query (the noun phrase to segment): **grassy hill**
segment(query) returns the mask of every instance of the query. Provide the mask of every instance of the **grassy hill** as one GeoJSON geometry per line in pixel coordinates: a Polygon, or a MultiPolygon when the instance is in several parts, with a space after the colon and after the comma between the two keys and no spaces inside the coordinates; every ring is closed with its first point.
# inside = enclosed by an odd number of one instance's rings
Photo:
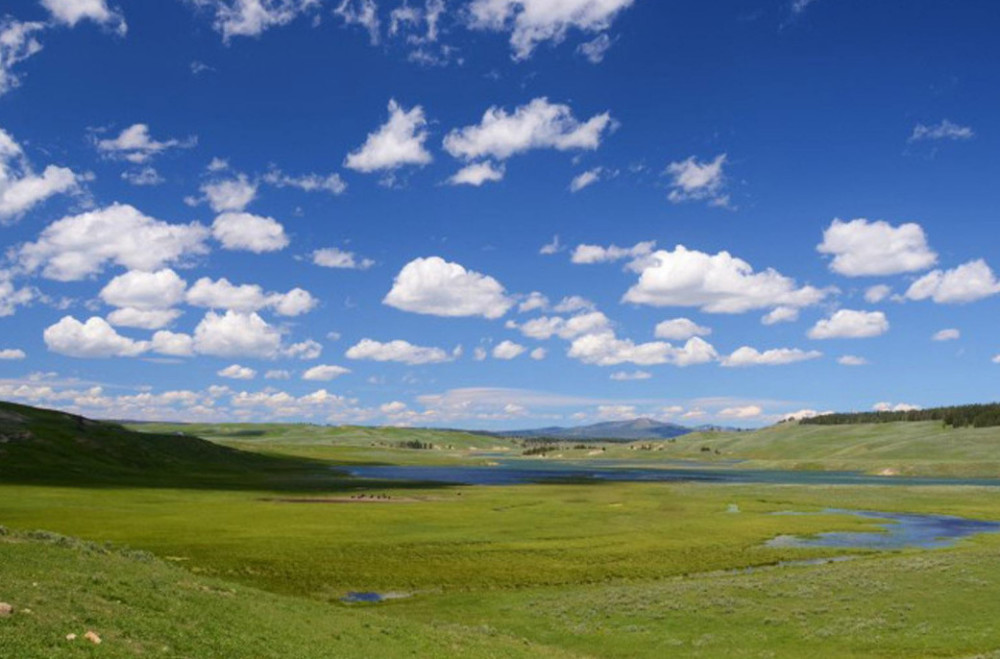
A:
{"type": "Polygon", "coordinates": [[[0,402],[0,481],[10,483],[125,484],[186,486],[195,485],[219,487],[230,486],[246,487],[272,485],[277,486],[290,479],[300,483],[307,474],[326,470],[325,465],[313,464],[301,459],[282,458],[239,451],[192,436],[161,433],[139,433],[113,423],[100,422],[61,412],[0,402]]]}

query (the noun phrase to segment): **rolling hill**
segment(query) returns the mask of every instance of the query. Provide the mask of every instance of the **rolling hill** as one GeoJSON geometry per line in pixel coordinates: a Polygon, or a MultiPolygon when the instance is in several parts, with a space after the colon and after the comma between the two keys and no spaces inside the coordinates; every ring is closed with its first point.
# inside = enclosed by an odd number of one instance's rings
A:
{"type": "Polygon", "coordinates": [[[576,427],[549,427],[496,433],[506,437],[592,441],[630,441],[646,439],[669,439],[694,432],[692,429],[675,424],[662,422],[647,418],[639,418],[630,420],[605,422],[576,427]]]}

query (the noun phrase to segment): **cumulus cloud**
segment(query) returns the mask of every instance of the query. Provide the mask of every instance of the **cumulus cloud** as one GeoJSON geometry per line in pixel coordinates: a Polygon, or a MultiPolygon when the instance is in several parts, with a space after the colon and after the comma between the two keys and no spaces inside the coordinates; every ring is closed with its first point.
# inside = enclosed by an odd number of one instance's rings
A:
{"type": "Polygon", "coordinates": [[[740,313],[755,309],[783,306],[795,308],[812,305],[821,301],[829,293],[811,286],[797,287],[795,281],[771,269],[756,273],[750,264],[725,252],[710,255],[678,245],[674,251],[658,250],[643,259],[638,282],[627,291],[623,299],[627,302],[657,306],[675,306],[696,307],[708,313],[740,313]]]}
{"type": "MultiPolygon", "coordinates": [[[[210,181],[202,185],[200,189],[203,194],[203,198],[216,213],[243,211],[256,197],[258,187],[255,182],[251,182],[245,174],[238,174],[235,178],[210,181]]],[[[192,203],[196,203],[200,200],[192,200],[192,203]]]]}
{"type": "Polygon", "coordinates": [[[847,338],[851,339],[876,337],[886,333],[891,328],[884,312],[869,312],[845,309],[841,309],[828,318],[819,321],[807,332],[810,339],[824,339],[847,338]]]}
{"type": "Polygon", "coordinates": [[[185,298],[189,305],[213,309],[221,309],[242,312],[252,312],[271,307],[278,315],[297,316],[312,310],[318,302],[312,295],[303,289],[296,288],[284,293],[265,292],[259,285],[253,284],[234,285],[225,278],[213,280],[206,276],[196,281],[187,292],[185,298]]]}
{"type": "Polygon", "coordinates": [[[492,354],[495,359],[506,360],[512,360],[524,353],[527,349],[526,347],[509,340],[505,340],[493,348],[492,354]]]}
{"type": "Polygon", "coordinates": [[[873,410],[879,412],[904,412],[920,410],[922,408],[916,405],[905,403],[899,403],[895,404],[887,402],[878,402],[873,406],[873,410]]]}
{"type": "Polygon", "coordinates": [[[26,358],[26,353],[20,349],[0,349],[0,360],[10,361],[13,360],[22,360],[26,358]]]}
{"type": "Polygon", "coordinates": [[[545,359],[547,355],[547,349],[539,347],[531,350],[529,354],[530,358],[536,361],[540,361],[545,359]]]}
{"type": "Polygon", "coordinates": [[[435,256],[426,258],[418,258],[406,264],[396,276],[392,288],[383,300],[384,304],[406,311],[447,317],[478,316],[493,319],[503,316],[515,302],[506,292],[503,286],[495,279],[435,256]]]}
{"type": "Polygon", "coordinates": [[[208,253],[205,243],[209,231],[199,223],[183,225],[169,224],[147,216],[131,206],[116,203],[111,206],[58,220],[47,227],[36,242],[23,245],[19,251],[20,264],[29,272],[42,268],[43,277],[60,281],[74,281],[98,273],[109,263],[136,270],[152,271],[171,263],[181,262],[188,257],[208,253]]]}
{"type": "Polygon", "coordinates": [[[116,31],[119,35],[124,36],[127,31],[127,24],[119,11],[110,9],[106,0],[41,0],[41,4],[49,11],[53,19],[58,23],[73,27],[82,20],[89,20],[101,25],[109,27],[116,31]]]}
{"type": "Polygon", "coordinates": [[[349,369],[335,365],[318,365],[305,371],[302,376],[302,380],[317,381],[329,381],[351,372],[349,369]]]}
{"type": "Polygon", "coordinates": [[[548,0],[472,0],[468,7],[471,28],[511,33],[510,42],[515,60],[526,60],[539,44],[548,41],[560,43],[572,28],[586,33],[601,32],[609,28],[617,15],[632,5],[635,0],[563,0],[559,2],[548,0]]]}
{"type": "Polygon", "coordinates": [[[799,319],[800,310],[793,307],[777,307],[764,315],[761,319],[762,324],[770,326],[776,324],[795,321],[799,319]]]}
{"type": "Polygon", "coordinates": [[[324,248],[312,252],[312,261],[315,265],[328,268],[345,269],[356,269],[365,270],[373,266],[375,263],[372,259],[358,257],[352,252],[345,251],[338,248],[324,248]]]}
{"type": "Polygon", "coordinates": [[[612,128],[614,122],[608,112],[596,115],[584,122],[577,121],[568,105],[550,103],[547,98],[541,97],[533,100],[509,113],[504,109],[496,106],[490,107],[484,114],[480,123],[453,130],[446,135],[443,144],[446,151],[454,157],[469,160],[481,160],[485,158],[504,160],[512,156],[535,149],[578,150],[593,150],[599,147],[604,133],[612,128]]]}
{"type": "Polygon", "coordinates": [[[609,329],[611,325],[610,321],[602,312],[595,311],[577,315],[567,319],[559,316],[544,316],[530,320],[521,325],[508,321],[508,328],[517,329],[525,336],[539,340],[545,340],[555,336],[568,340],[586,334],[598,333],[609,329]]]}
{"type": "Polygon", "coordinates": [[[165,268],[154,272],[131,270],[115,277],[100,291],[99,296],[105,303],[116,307],[143,310],[167,309],[183,301],[187,283],[172,269],[165,268]]]}
{"type": "Polygon", "coordinates": [[[669,340],[682,341],[697,336],[706,336],[712,333],[711,328],[699,325],[687,318],[678,318],[660,322],[655,326],[654,335],[658,338],[669,340]]]}
{"type": "Polygon", "coordinates": [[[284,349],[282,353],[284,357],[297,358],[303,360],[309,360],[318,358],[322,353],[322,344],[310,339],[305,341],[293,344],[284,349]]]}
{"type": "Polygon", "coordinates": [[[343,165],[350,169],[366,173],[381,171],[392,171],[406,165],[422,166],[432,162],[432,155],[423,147],[428,135],[426,128],[427,124],[423,108],[418,105],[407,111],[394,100],[390,100],[388,107],[389,120],[374,132],[370,133],[362,146],[358,149],[348,154],[343,165]]]}
{"type": "Polygon", "coordinates": [[[625,259],[630,259],[640,264],[643,258],[649,256],[656,247],[656,241],[642,241],[630,247],[621,247],[614,245],[606,247],[588,244],[580,244],[574,250],[571,256],[571,262],[575,264],[591,264],[613,262],[625,259]]]}
{"type": "Polygon", "coordinates": [[[225,378],[241,380],[250,380],[254,378],[257,373],[254,369],[237,364],[233,364],[218,371],[217,375],[225,378]]]}
{"type": "Polygon", "coordinates": [[[758,417],[763,414],[763,409],[757,405],[742,406],[725,408],[716,413],[718,417],[732,419],[750,419],[758,417]]]}
{"type": "Polygon", "coordinates": [[[932,336],[932,340],[941,342],[957,340],[961,338],[961,334],[960,330],[951,328],[953,329],[944,329],[937,332],[932,336]]]}
{"type": "Polygon", "coordinates": [[[518,313],[526,313],[531,311],[547,309],[549,305],[549,299],[544,295],[537,291],[531,293],[523,300],[518,305],[518,313]]]}
{"type": "Polygon", "coordinates": [[[153,166],[146,166],[140,169],[126,171],[121,174],[121,178],[132,185],[139,186],[153,186],[163,184],[165,180],[153,166]]]}
{"type": "Polygon", "coordinates": [[[457,356],[458,348],[450,354],[441,348],[418,346],[403,340],[395,340],[387,342],[381,342],[365,338],[347,350],[345,354],[347,358],[355,360],[369,360],[381,362],[398,362],[413,365],[439,363],[451,361],[457,356]]]}
{"type": "Polygon", "coordinates": [[[194,338],[187,334],[162,330],[155,333],[152,338],[151,347],[154,352],[165,355],[177,357],[182,357],[194,355],[194,338]]]}
{"type": "Polygon", "coordinates": [[[487,182],[497,182],[503,179],[505,174],[505,167],[502,163],[498,165],[490,161],[483,161],[469,164],[461,169],[449,178],[448,181],[451,185],[470,185],[476,187],[480,186],[487,182]]]}
{"type": "Polygon", "coordinates": [[[365,29],[369,34],[370,41],[374,45],[380,42],[380,21],[378,15],[378,8],[375,0],[341,0],[340,4],[334,9],[334,14],[338,16],[348,25],[357,25],[365,29]]]}
{"type": "Polygon", "coordinates": [[[107,316],[107,320],[114,326],[135,328],[151,330],[161,329],[169,325],[182,315],[182,311],[175,309],[147,309],[121,308],[113,311],[107,316]]]}
{"type": "Polygon", "coordinates": [[[721,366],[728,367],[771,366],[788,364],[816,359],[823,355],[817,351],[804,351],[800,349],[792,349],[784,348],[767,350],[762,352],[748,346],[743,346],[722,360],[721,366]]]}
{"type": "Polygon", "coordinates": [[[869,287],[865,292],[864,299],[868,302],[874,304],[882,301],[889,297],[892,293],[892,288],[887,285],[877,285],[869,287]]]}
{"type": "Polygon", "coordinates": [[[845,355],[838,358],[838,362],[840,365],[854,367],[868,365],[868,360],[863,357],[852,355],[845,355]]]}
{"type": "Polygon", "coordinates": [[[539,250],[539,254],[544,255],[550,255],[555,254],[563,250],[563,246],[560,244],[559,235],[554,235],[552,241],[542,246],[539,250]]]}
{"type": "Polygon", "coordinates": [[[971,127],[959,125],[944,118],[940,123],[931,125],[917,124],[914,128],[909,140],[911,142],[930,140],[954,140],[959,141],[968,140],[974,137],[975,133],[971,127]]]}
{"type": "Polygon", "coordinates": [[[177,139],[171,139],[160,141],[151,138],[148,124],[138,123],[124,129],[117,137],[97,140],[96,145],[99,152],[109,158],[120,159],[137,164],[144,164],[154,157],[170,149],[194,147],[197,143],[197,137],[190,137],[183,140],[177,139]]]}
{"type": "Polygon", "coordinates": [[[272,218],[240,212],[227,212],[218,216],[213,223],[212,230],[213,235],[227,250],[239,250],[260,253],[282,250],[290,243],[282,225],[272,218]]]}
{"type": "Polygon", "coordinates": [[[851,277],[895,274],[924,270],[937,263],[937,254],[928,246],[925,234],[921,226],[914,223],[907,223],[895,227],[884,221],[869,222],[865,219],[857,219],[847,222],[836,219],[823,233],[823,242],[816,247],[820,253],[831,255],[830,269],[839,274],[851,277]]]}
{"type": "Polygon", "coordinates": [[[274,358],[280,354],[282,337],[280,330],[268,324],[258,314],[228,310],[223,315],[210,310],[195,329],[193,340],[193,350],[199,354],[223,357],[245,357],[274,358]]]}
{"type": "MultiPolygon", "coordinates": [[[[77,192],[80,188],[80,183],[88,178],[75,173],[67,168],[49,165],[39,175],[34,172],[21,146],[4,130],[0,128],[0,224],[15,220],[39,204],[56,195],[77,192]]],[[[2,46],[0,46],[0,57],[2,57],[2,46]]]]}
{"type": "Polygon", "coordinates": [[[14,67],[22,61],[36,54],[42,50],[41,42],[37,38],[37,34],[46,28],[45,24],[40,22],[24,22],[6,18],[0,20],[0,96],[20,85],[20,77],[14,71],[14,67]]]}
{"type": "Polygon", "coordinates": [[[684,160],[668,164],[665,173],[671,176],[671,190],[668,197],[673,204],[692,200],[707,201],[713,206],[728,207],[730,203],[730,196],[725,193],[726,181],[724,168],[728,155],[724,153],[716,156],[712,161],[699,162],[694,155],[684,160]]]}
{"type": "Polygon", "coordinates": [[[640,365],[672,364],[678,366],[686,366],[714,361],[719,358],[715,348],[699,337],[689,339],[683,346],[678,347],[666,342],[652,342],[636,344],[630,340],[617,338],[613,331],[606,330],[581,336],[573,340],[567,355],[584,363],[602,366],[611,366],[629,363],[640,365]]]}
{"type": "Polygon", "coordinates": [[[13,315],[18,307],[26,305],[33,301],[36,297],[36,291],[29,287],[17,287],[12,280],[13,276],[11,272],[7,270],[0,269],[0,317],[4,317],[13,315]]]}
{"type": "Polygon", "coordinates": [[[605,56],[612,45],[612,40],[606,33],[602,33],[593,39],[578,45],[577,52],[593,64],[597,64],[603,61],[605,56]]]}
{"type": "Polygon", "coordinates": [[[1000,293],[1000,283],[987,263],[981,259],[966,263],[950,270],[935,270],[915,281],[906,292],[905,297],[912,300],[920,300],[931,299],[935,302],[945,304],[969,303],[1000,293]]]}
{"type": "Polygon", "coordinates": [[[71,316],[65,316],[61,320],[45,329],[43,333],[43,339],[48,349],[52,352],[72,357],[85,358],[133,357],[148,351],[150,347],[149,342],[135,340],[119,335],[107,321],[98,317],[92,317],[83,323],[71,316]]]}
{"type": "Polygon", "coordinates": [[[224,42],[228,42],[234,37],[256,37],[271,28],[286,25],[301,14],[320,5],[316,0],[193,0],[195,6],[209,10],[214,14],[213,27],[222,34],[224,42]]]}

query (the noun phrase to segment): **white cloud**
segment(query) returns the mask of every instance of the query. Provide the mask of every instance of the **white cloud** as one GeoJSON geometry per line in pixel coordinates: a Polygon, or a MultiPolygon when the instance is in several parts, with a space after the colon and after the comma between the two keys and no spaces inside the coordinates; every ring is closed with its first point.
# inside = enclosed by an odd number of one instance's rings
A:
{"type": "Polygon", "coordinates": [[[189,305],[206,308],[230,310],[240,312],[250,312],[272,307],[278,315],[297,316],[312,310],[318,302],[309,292],[297,287],[285,293],[266,293],[259,285],[253,284],[234,285],[224,277],[214,281],[210,278],[204,277],[195,282],[187,292],[185,299],[189,305]]]}
{"type": "Polygon", "coordinates": [[[540,340],[545,340],[555,336],[568,340],[586,334],[592,334],[602,332],[609,329],[611,325],[610,320],[602,313],[597,311],[576,315],[568,319],[556,316],[550,317],[545,316],[532,319],[519,326],[515,323],[509,321],[507,326],[513,329],[519,329],[524,336],[540,340]]]}
{"type": "Polygon", "coordinates": [[[725,194],[726,178],[723,170],[728,156],[724,153],[717,156],[711,161],[699,162],[694,155],[682,161],[669,163],[665,172],[672,177],[669,200],[676,203],[692,200],[704,200],[715,206],[728,207],[730,202],[729,195],[725,194]]]}
{"type": "Polygon", "coordinates": [[[699,325],[687,318],[678,318],[660,322],[655,326],[654,335],[658,338],[679,341],[686,340],[695,336],[706,336],[712,333],[711,328],[699,325]]]}
{"type": "Polygon", "coordinates": [[[257,373],[254,369],[237,364],[233,364],[217,372],[218,376],[231,379],[246,380],[250,380],[254,378],[257,373]]]}
{"type": "Polygon", "coordinates": [[[620,247],[613,245],[606,247],[588,244],[580,244],[574,250],[571,256],[571,262],[575,264],[591,264],[613,262],[625,259],[631,259],[637,262],[641,262],[643,258],[649,256],[656,247],[656,241],[642,241],[630,247],[620,247]]]}
{"type": "Polygon", "coordinates": [[[636,344],[629,340],[618,339],[611,329],[584,335],[573,340],[567,355],[584,363],[602,366],[610,366],[628,363],[640,365],[672,364],[678,366],[685,366],[715,361],[718,357],[714,348],[702,339],[697,337],[689,339],[682,347],[676,347],[666,342],[652,342],[636,344]]]}
{"type": "Polygon", "coordinates": [[[497,106],[490,107],[484,114],[480,123],[453,130],[445,136],[443,146],[451,156],[468,160],[480,160],[487,157],[504,160],[514,155],[535,149],[553,148],[560,151],[575,150],[592,150],[599,147],[603,134],[612,127],[613,121],[607,112],[597,115],[582,123],[573,116],[571,108],[567,105],[550,103],[547,98],[541,97],[516,108],[512,114],[497,106]]]}
{"type": "Polygon", "coordinates": [[[653,377],[652,374],[646,371],[637,370],[632,372],[620,371],[611,374],[610,379],[614,381],[635,381],[651,379],[653,377]]]}
{"type": "Polygon", "coordinates": [[[288,370],[278,369],[268,370],[265,374],[265,379],[276,380],[287,380],[291,378],[291,374],[288,370]]]}
{"type": "Polygon", "coordinates": [[[612,40],[606,33],[602,33],[590,41],[580,44],[577,48],[577,52],[583,56],[594,65],[602,62],[607,52],[610,48],[612,44],[612,40]]]}
{"type": "Polygon", "coordinates": [[[573,313],[584,310],[593,310],[596,306],[592,301],[577,295],[563,297],[553,308],[553,311],[560,313],[573,313]]]}
{"type": "Polygon", "coordinates": [[[299,15],[319,5],[316,0],[192,0],[196,6],[207,8],[214,12],[214,28],[222,34],[224,41],[228,43],[233,36],[253,37],[258,36],[268,29],[288,24],[299,15]]]}
{"type": "Polygon", "coordinates": [[[174,309],[138,309],[125,307],[117,309],[111,312],[107,317],[108,322],[115,326],[137,328],[151,330],[161,329],[169,325],[182,315],[181,311],[174,309]]]}
{"type": "Polygon", "coordinates": [[[82,20],[90,20],[102,25],[111,27],[120,35],[125,36],[127,29],[127,25],[119,12],[110,9],[105,0],[41,0],[41,4],[49,11],[55,21],[72,27],[82,20]]]}
{"type": "Polygon", "coordinates": [[[996,357],[995,355],[991,361],[995,364],[1000,364],[1000,354],[996,355],[996,357]]]}
{"type": "Polygon", "coordinates": [[[792,307],[777,307],[764,315],[761,319],[762,324],[770,326],[781,323],[797,321],[800,313],[799,309],[792,307]]]}
{"type": "Polygon", "coordinates": [[[603,167],[596,167],[589,170],[585,171],[573,178],[569,186],[570,191],[575,193],[585,188],[598,182],[603,171],[603,167]]]}
{"type": "Polygon", "coordinates": [[[121,174],[121,179],[135,186],[154,186],[162,184],[165,180],[154,167],[147,166],[137,170],[127,170],[121,174]]]}
{"type": "Polygon", "coordinates": [[[539,254],[544,255],[551,255],[562,251],[563,247],[560,243],[559,236],[555,235],[550,243],[543,245],[539,250],[539,254]]]}
{"type": "Polygon", "coordinates": [[[339,195],[346,191],[348,184],[336,173],[332,173],[325,176],[313,173],[296,177],[287,175],[277,168],[273,168],[261,178],[266,183],[280,188],[293,187],[306,192],[324,191],[334,195],[339,195]]]}
{"type": "Polygon", "coordinates": [[[149,342],[138,341],[119,335],[103,318],[91,317],[84,324],[71,316],[66,316],[44,330],[43,337],[49,351],[68,356],[82,358],[132,357],[148,351],[150,347],[149,342]]]}
{"type": "Polygon", "coordinates": [[[384,304],[410,312],[448,317],[477,316],[493,319],[503,316],[514,304],[514,300],[506,294],[503,286],[495,279],[434,256],[426,258],[418,258],[406,264],[396,276],[392,288],[383,300],[384,304]]]}
{"type": "Polygon", "coordinates": [[[529,58],[537,45],[546,41],[558,43],[564,39],[569,30],[576,29],[585,32],[600,32],[608,29],[619,12],[631,6],[635,0],[562,0],[555,2],[548,0],[472,0],[468,7],[472,28],[511,33],[510,42],[516,60],[529,58]]]}
{"type": "Polygon", "coordinates": [[[876,285],[871,287],[870,287],[865,291],[864,298],[867,302],[874,304],[882,301],[889,297],[892,293],[892,288],[887,285],[876,285]]]}
{"type": "Polygon", "coordinates": [[[0,317],[6,317],[14,314],[18,306],[27,305],[35,299],[37,295],[34,289],[27,287],[17,288],[12,280],[13,274],[9,271],[0,269],[0,317]]]}
{"type": "Polygon", "coordinates": [[[75,281],[99,272],[110,262],[134,270],[155,270],[169,263],[182,261],[186,257],[208,253],[205,243],[209,230],[197,223],[182,225],[169,224],[144,215],[130,205],[114,204],[105,208],[61,219],[48,226],[36,241],[20,247],[20,262],[29,272],[41,268],[45,277],[60,281],[75,281]]]}
{"type": "Polygon", "coordinates": [[[820,358],[822,353],[815,351],[804,351],[800,349],[790,349],[784,348],[767,350],[762,352],[748,346],[743,346],[721,361],[721,366],[728,367],[768,366],[783,365],[820,358]]]}
{"type": "Polygon", "coordinates": [[[312,257],[312,261],[315,265],[328,268],[347,269],[356,269],[365,270],[371,267],[376,263],[372,260],[367,258],[359,258],[352,252],[344,251],[337,248],[323,248],[313,252],[312,257]]]}
{"type": "Polygon", "coordinates": [[[257,184],[251,181],[243,174],[239,174],[234,178],[213,181],[203,184],[200,188],[209,206],[217,213],[242,211],[255,199],[257,192],[257,184]]]}
{"type": "Polygon", "coordinates": [[[37,205],[56,195],[77,192],[81,184],[87,177],[79,175],[67,168],[50,165],[45,168],[40,176],[35,173],[22,149],[6,131],[0,128],[0,224],[16,219],[37,205]]]}
{"type": "Polygon", "coordinates": [[[957,329],[944,329],[937,332],[932,336],[932,340],[941,342],[957,340],[961,338],[961,332],[957,329]]]}
{"type": "Polygon", "coordinates": [[[524,300],[519,303],[518,308],[518,313],[525,313],[536,310],[543,310],[549,307],[549,299],[544,295],[537,291],[529,294],[524,300]]]}
{"type": "Polygon", "coordinates": [[[312,381],[329,381],[351,372],[349,369],[335,365],[317,365],[304,372],[301,379],[312,381]]]}
{"type": "Polygon", "coordinates": [[[389,120],[376,131],[369,134],[364,144],[357,150],[348,154],[344,162],[344,167],[366,173],[378,171],[391,171],[406,165],[424,166],[432,161],[432,155],[423,147],[428,135],[426,128],[427,124],[423,108],[419,105],[405,111],[395,100],[390,100],[388,107],[389,120]]]}
{"type": "Polygon", "coordinates": [[[193,148],[197,143],[197,138],[190,137],[183,140],[175,139],[170,139],[163,141],[157,141],[150,136],[148,124],[136,123],[122,131],[117,137],[98,140],[96,146],[99,152],[108,157],[139,164],[145,163],[154,157],[170,149],[177,148],[193,148]]]}
{"type": "Polygon", "coordinates": [[[955,304],[973,302],[1000,293],[1000,283],[987,263],[981,259],[969,262],[947,271],[935,270],[915,281],[906,292],[905,297],[914,300],[932,299],[934,302],[955,304]]]}
{"type": "Polygon", "coordinates": [[[817,248],[820,253],[834,255],[830,265],[831,270],[842,275],[852,277],[896,274],[927,269],[937,262],[937,254],[929,248],[924,231],[919,224],[908,223],[895,227],[884,221],[869,222],[865,219],[857,219],[847,222],[835,219],[824,232],[823,241],[817,248]]]}
{"type": "Polygon", "coordinates": [[[201,354],[223,357],[246,357],[273,358],[279,355],[282,339],[280,330],[268,324],[256,313],[248,313],[229,310],[222,315],[209,311],[195,329],[193,340],[194,351],[201,354]]]}
{"type": "Polygon", "coordinates": [[[917,124],[914,128],[909,140],[911,142],[927,140],[967,140],[972,138],[975,134],[971,127],[958,125],[944,118],[939,124],[929,125],[917,124]]]}
{"type": "Polygon", "coordinates": [[[868,365],[868,360],[862,357],[853,355],[845,355],[838,358],[839,365],[855,367],[868,365]]]}
{"type": "Polygon", "coordinates": [[[519,356],[528,349],[524,346],[516,343],[509,340],[505,340],[493,348],[492,354],[495,359],[506,360],[511,360],[519,356]]]}
{"type": "Polygon", "coordinates": [[[441,348],[417,346],[403,340],[395,340],[385,343],[365,338],[347,350],[345,354],[347,358],[357,360],[371,360],[381,362],[397,362],[414,365],[448,362],[454,359],[455,353],[450,354],[441,348]]]}
{"type": "Polygon", "coordinates": [[[920,406],[904,403],[893,404],[888,402],[880,402],[873,405],[873,410],[880,412],[904,412],[920,410],[920,406]]]}
{"type": "Polygon", "coordinates": [[[627,291],[623,299],[627,302],[657,306],[676,306],[697,307],[708,313],[741,313],[749,310],[780,306],[801,307],[819,303],[828,293],[808,285],[797,289],[795,281],[771,269],[756,273],[748,263],[725,252],[713,255],[687,249],[679,244],[674,251],[659,250],[644,258],[638,282],[627,291]]]}
{"type": "Polygon", "coordinates": [[[99,296],[105,303],[115,307],[142,310],[168,309],[183,301],[187,283],[171,269],[166,268],[153,272],[131,270],[115,277],[100,291],[99,296]]]}
{"type": "Polygon", "coordinates": [[[813,339],[824,339],[847,338],[851,339],[876,337],[886,333],[891,328],[884,312],[869,312],[845,309],[841,309],[828,318],[820,320],[808,331],[808,336],[813,339]]]}
{"type": "Polygon", "coordinates": [[[717,414],[718,417],[732,419],[750,419],[762,416],[763,410],[760,406],[754,405],[731,407],[720,410],[717,414]]]}
{"type": "Polygon", "coordinates": [[[194,343],[193,339],[190,335],[182,333],[176,333],[164,330],[156,332],[153,336],[151,348],[155,352],[161,354],[178,357],[185,356],[190,356],[194,354],[194,343]]]}
{"type": "Polygon", "coordinates": [[[505,173],[505,167],[502,163],[496,166],[492,161],[487,161],[471,163],[461,169],[448,179],[448,182],[453,185],[470,185],[478,187],[487,182],[497,182],[503,180],[505,173]]]}
{"type": "Polygon", "coordinates": [[[13,69],[15,65],[41,51],[43,47],[35,35],[46,28],[45,23],[37,22],[24,22],[7,18],[0,20],[0,96],[20,85],[20,77],[14,73],[13,69]]]}
{"type": "Polygon", "coordinates": [[[322,345],[312,339],[301,342],[292,344],[283,350],[283,356],[293,358],[297,358],[303,360],[309,360],[318,358],[322,353],[322,345]]]}
{"type": "Polygon", "coordinates": [[[373,45],[378,44],[380,39],[380,23],[378,15],[378,8],[375,0],[342,0],[336,9],[334,9],[334,14],[338,16],[348,25],[359,25],[369,33],[370,40],[373,45]]]}
{"type": "Polygon", "coordinates": [[[531,359],[538,361],[544,360],[547,355],[547,349],[539,347],[534,349],[530,351],[529,355],[531,359]]]}
{"type": "Polygon", "coordinates": [[[23,350],[17,349],[0,349],[0,360],[10,361],[11,360],[21,360],[25,359],[27,355],[23,350]]]}
{"type": "Polygon", "coordinates": [[[272,218],[239,212],[227,212],[218,216],[213,223],[212,230],[214,236],[227,250],[240,250],[261,253],[281,250],[290,243],[282,225],[272,218]]]}

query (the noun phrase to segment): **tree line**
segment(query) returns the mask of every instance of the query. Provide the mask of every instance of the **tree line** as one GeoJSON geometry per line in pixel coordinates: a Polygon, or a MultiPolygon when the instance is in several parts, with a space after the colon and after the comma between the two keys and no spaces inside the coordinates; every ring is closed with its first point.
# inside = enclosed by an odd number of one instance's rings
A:
{"type": "Polygon", "coordinates": [[[1000,426],[1000,403],[991,403],[902,411],[885,411],[854,413],[836,413],[823,415],[801,420],[800,423],[810,425],[842,425],[899,422],[940,421],[946,426],[957,428],[962,427],[972,427],[979,428],[1000,426]]]}

